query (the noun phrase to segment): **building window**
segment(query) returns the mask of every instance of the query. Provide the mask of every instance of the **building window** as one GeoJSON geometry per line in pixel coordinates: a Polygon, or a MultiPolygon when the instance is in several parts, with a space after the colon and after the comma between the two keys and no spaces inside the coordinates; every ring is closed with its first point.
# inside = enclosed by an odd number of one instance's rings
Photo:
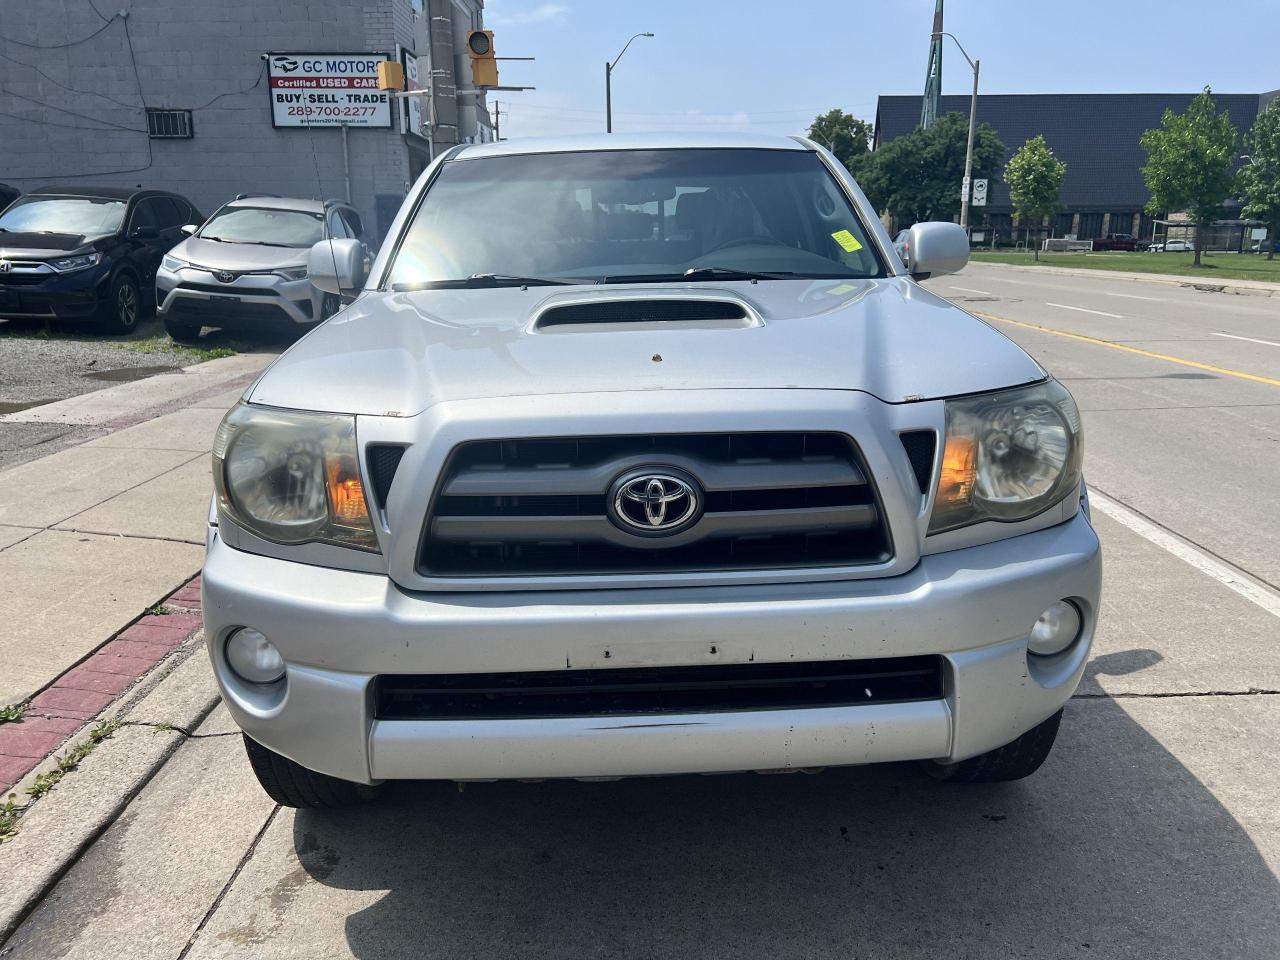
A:
{"type": "Polygon", "coordinates": [[[186,139],[193,137],[192,110],[147,109],[148,132],[151,139],[186,139]]]}

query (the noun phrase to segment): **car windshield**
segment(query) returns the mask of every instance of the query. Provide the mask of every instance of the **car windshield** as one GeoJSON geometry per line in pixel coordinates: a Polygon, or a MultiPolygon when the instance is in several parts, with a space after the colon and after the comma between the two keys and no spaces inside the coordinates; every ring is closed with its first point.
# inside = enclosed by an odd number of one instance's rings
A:
{"type": "Polygon", "coordinates": [[[0,228],[7,232],[51,233],[97,237],[113,234],[120,228],[126,209],[126,201],[95,198],[63,197],[29,197],[18,200],[0,216],[0,228]]]}
{"type": "Polygon", "coordinates": [[[303,211],[249,207],[224,208],[213,216],[199,231],[198,236],[204,239],[235,243],[261,244],[294,247],[309,247],[324,239],[322,214],[303,211]]]}
{"type": "Polygon", "coordinates": [[[557,282],[640,282],[679,279],[787,278],[865,278],[885,275],[851,202],[815,153],[806,150],[712,149],[628,150],[518,155],[448,161],[427,191],[393,260],[389,280],[392,289],[404,290],[476,279],[557,282]]]}

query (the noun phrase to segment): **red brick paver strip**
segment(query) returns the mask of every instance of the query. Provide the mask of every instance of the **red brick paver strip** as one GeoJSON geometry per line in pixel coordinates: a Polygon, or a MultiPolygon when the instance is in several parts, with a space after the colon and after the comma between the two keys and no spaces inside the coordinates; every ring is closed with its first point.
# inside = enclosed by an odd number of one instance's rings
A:
{"type": "Polygon", "coordinates": [[[180,612],[145,615],[81,663],[69,669],[29,703],[27,713],[21,721],[0,723],[0,798],[37,765],[98,714],[201,626],[200,607],[200,585],[198,576],[165,599],[165,605],[180,612]]]}

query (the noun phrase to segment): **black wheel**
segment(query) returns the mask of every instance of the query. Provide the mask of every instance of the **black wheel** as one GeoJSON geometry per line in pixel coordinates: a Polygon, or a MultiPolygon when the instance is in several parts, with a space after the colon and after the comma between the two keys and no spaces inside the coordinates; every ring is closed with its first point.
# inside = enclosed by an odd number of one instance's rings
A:
{"type": "Polygon", "coordinates": [[[1036,772],[1047,758],[1055,741],[1063,711],[1059,711],[1012,742],[1001,747],[957,763],[947,764],[928,761],[924,764],[930,775],[940,780],[973,783],[1007,782],[1024,778],[1036,772]]]}
{"type": "Polygon", "coordinates": [[[277,803],[288,807],[321,809],[351,806],[374,799],[380,791],[378,787],[350,782],[312,771],[266,748],[244,734],[243,739],[251,766],[262,788],[277,803]]]}
{"type": "Polygon", "coordinates": [[[202,327],[199,323],[174,319],[165,318],[164,323],[165,329],[171,339],[177,342],[191,342],[199,339],[202,327]]]}
{"type": "Polygon", "coordinates": [[[139,286],[134,278],[125,272],[117,275],[111,285],[107,298],[100,306],[100,323],[108,332],[118,334],[129,334],[135,330],[142,313],[142,304],[139,286]]]}

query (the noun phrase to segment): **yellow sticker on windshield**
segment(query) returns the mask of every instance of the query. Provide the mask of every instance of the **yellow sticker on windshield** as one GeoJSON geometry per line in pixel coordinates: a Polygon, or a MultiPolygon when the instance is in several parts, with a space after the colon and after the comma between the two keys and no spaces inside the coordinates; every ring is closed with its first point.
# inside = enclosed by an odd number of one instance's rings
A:
{"type": "Polygon", "coordinates": [[[862,249],[862,246],[856,238],[846,229],[831,234],[832,238],[839,244],[844,251],[852,253],[862,249]]]}

